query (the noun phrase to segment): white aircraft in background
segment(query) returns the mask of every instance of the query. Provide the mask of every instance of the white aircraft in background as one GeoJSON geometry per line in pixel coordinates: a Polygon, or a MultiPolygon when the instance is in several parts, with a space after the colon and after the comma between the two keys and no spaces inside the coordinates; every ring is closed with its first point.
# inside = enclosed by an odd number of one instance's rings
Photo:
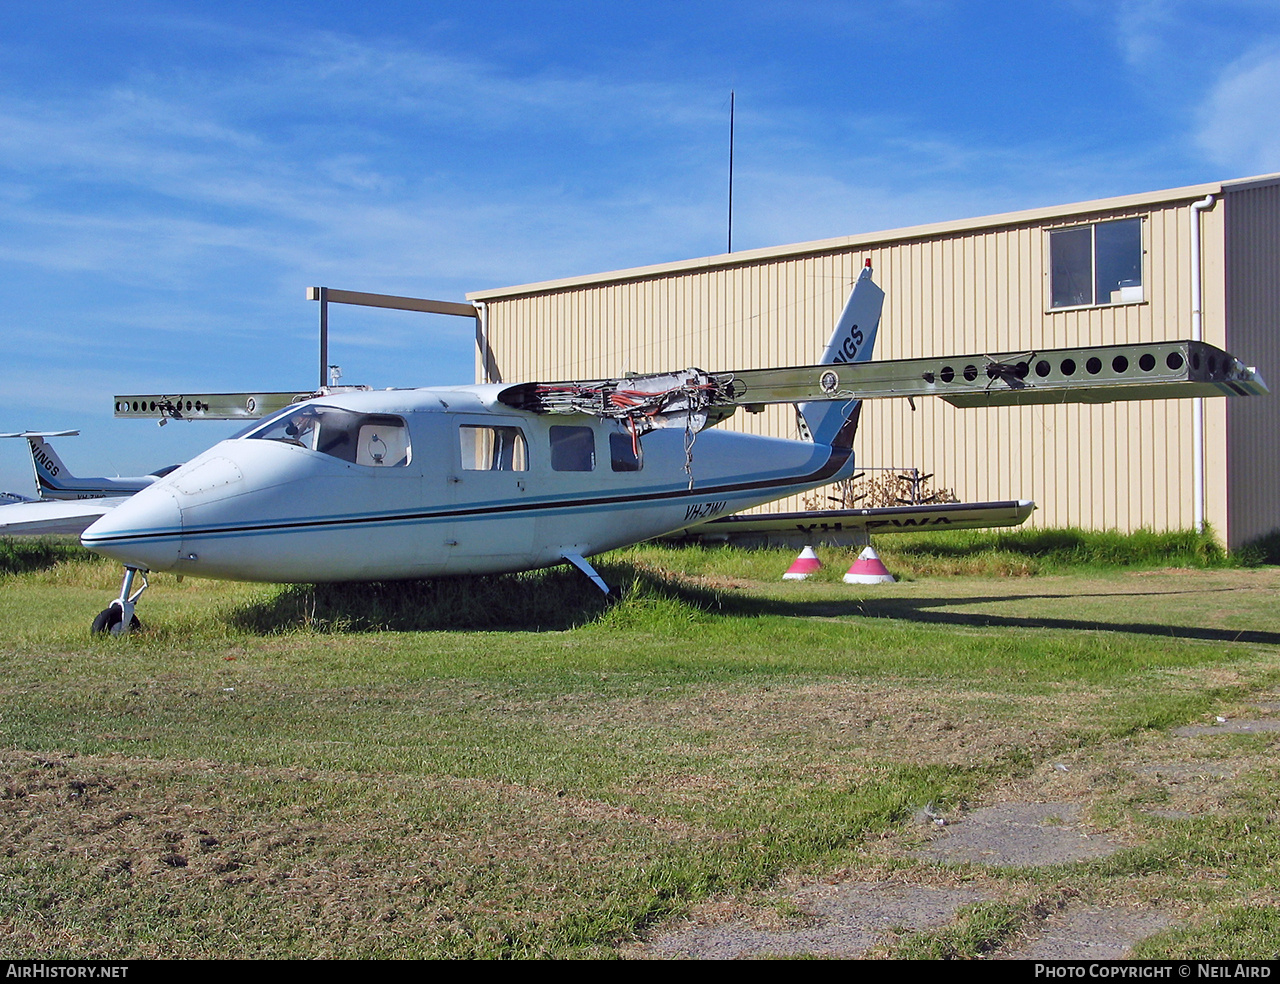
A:
{"type": "Polygon", "coordinates": [[[177,468],[175,464],[144,476],[122,477],[77,477],[68,469],[47,439],[79,435],[79,430],[27,431],[0,434],[0,438],[25,438],[28,443],[38,499],[12,493],[1,493],[0,532],[11,535],[79,534],[95,520],[134,494],[177,468]]]}
{"type": "MultiPolygon", "coordinates": [[[[864,398],[936,395],[961,406],[1266,393],[1261,377],[1225,353],[1199,342],[1167,342],[1008,355],[869,362],[884,300],[868,264],[850,295],[819,366],[712,373],[695,370],[611,380],[326,393],[283,408],[149,485],[89,526],[80,539],[86,547],[120,560],[126,569],[120,595],[94,622],[94,631],[124,632],[137,625],[134,609],[150,570],[213,578],[279,582],[374,581],[529,570],[569,561],[608,592],[587,556],[693,527],[724,538],[771,521],[731,514],[849,477],[854,469],[852,442],[864,398]],[[786,440],[715,429],[741,405],[751,411],[766,403],[796,403],[802,440],[786,440]]],[[[850,530],[881,522],[957,527],[1015,525],[1035,507],[1026,501],[774,516],[775,528],[796,530],[812,518],[850,530]]],[[[200,416],[228,395],[117,397],[117,406],[174,416],[200,416]]]]}
{"type": "Polygon", "coordinates": [[[79,430],[29,431],[0,434],[0,438],[25,438],[28,442],[38,497],[44,500],[76,500],[109,497],[128,497],[180,467],[174,464],[143,476],[123,477],[78,477],[71,473],[47,439],[79,435],[79,430]]]}

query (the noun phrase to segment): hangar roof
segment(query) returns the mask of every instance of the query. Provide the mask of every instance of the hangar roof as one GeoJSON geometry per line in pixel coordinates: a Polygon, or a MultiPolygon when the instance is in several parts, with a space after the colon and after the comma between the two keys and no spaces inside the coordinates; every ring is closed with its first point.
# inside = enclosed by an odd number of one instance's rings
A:
{"type": "Polygon", "coordinates": [[[467,300],[488,301],[626,281],[642,280],[673,274],[739,265],[807,254],[825,253],[996,227],[1022,225],[1111,211],[1122,211],[1148,205],[1201,198],[1249,188],[1280,183],[1280,173],[1103,199],[902,228],[717,255],[515,286],[468,292],[467,300]]]}

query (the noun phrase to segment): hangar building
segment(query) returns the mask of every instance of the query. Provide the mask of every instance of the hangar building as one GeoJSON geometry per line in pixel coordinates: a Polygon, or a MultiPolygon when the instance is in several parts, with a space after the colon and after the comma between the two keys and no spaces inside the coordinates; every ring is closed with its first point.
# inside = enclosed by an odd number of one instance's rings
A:
{"type": "MultiPolygon", "coordinates": [[[[1257,367],[1271,386],[1280,383],[1280,183],[1279,174],[715,256],[468,294],[483,307],[478,378],[510,382],[597,378],[694,366],[713,371],[815,363],[856,276],[869,258],[886,299],[874,358],[911,358],[1193,338],[1199,320],[1203,338],[1257,367]]],[[[1203,519],[1231,549],[1280,526],[1280,399],[1273,397],[1203,400],[1203,425],[1197,428],[1195,400],[1085,405],[958,409],[940,400],[875,400],[864,409],[855,448],[859,467],[916,468],[965,501],[1033,498],[1039,507],[1031,522],[1046,527],[1189,529],[1203,519]]],[[[740,413],[721,425],[777,436],[797,436],[790,407],[771,407],[759,415],[740,413]]],[[[803,508],[796,499],[771,508],[803,508]]]]}

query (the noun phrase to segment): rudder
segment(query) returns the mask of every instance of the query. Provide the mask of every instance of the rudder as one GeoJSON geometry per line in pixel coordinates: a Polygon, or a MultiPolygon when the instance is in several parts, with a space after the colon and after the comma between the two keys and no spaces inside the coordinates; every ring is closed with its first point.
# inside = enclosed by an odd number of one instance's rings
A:
{"type": "MultiPolygon", "coordinates": [[[[868,361],[872,356],[885,294],[872,280],[871,260],[867,260],[864,269],[855,283],[821,360],[821,364],[836,364],[868,361]]],[[[803,403],[797,406],[803,434],[806,430],[815,443],[847,447],[851,445],[861,405],[861,400],[845,401],[834,400],[803,403]]]]}

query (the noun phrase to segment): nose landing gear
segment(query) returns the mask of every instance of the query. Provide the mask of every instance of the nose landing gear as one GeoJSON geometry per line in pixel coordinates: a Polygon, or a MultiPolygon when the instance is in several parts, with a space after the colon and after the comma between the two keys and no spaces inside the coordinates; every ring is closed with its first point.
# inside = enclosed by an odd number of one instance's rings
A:
{"type": "Polygon", "coordinates": [[[123,635],[140,628],[141,624],[134,612],[137,601],[148,587],[145,569],[126,566],[119,598],[112,601],[110,606],[99,614],[94,620],[91,630],[93,634],[109,633],[113,635],[123,635]],[[135,592],[133,588],[135,578],[140,575],[143,583],[135,592]]]}

